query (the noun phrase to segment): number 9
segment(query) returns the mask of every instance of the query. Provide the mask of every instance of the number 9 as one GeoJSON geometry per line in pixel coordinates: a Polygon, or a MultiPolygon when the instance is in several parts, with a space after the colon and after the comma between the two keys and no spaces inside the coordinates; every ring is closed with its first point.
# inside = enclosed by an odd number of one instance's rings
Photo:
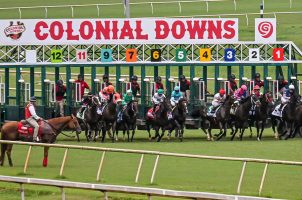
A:
{"type": "Polygon", "coordinates": [[[158,59],[159,57],[159,52],[158,51],[154,51],[152,56],[153,56],[154,59],[158,59]]]}

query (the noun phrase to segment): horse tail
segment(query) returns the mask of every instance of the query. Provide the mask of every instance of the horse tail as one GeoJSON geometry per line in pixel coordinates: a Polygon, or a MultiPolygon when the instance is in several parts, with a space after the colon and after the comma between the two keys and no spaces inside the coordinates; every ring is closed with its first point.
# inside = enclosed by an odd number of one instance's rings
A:
{"type": "MultiPolygon", "coordinates": [[[[7,144],[1,143],[1,151],[0,160],[0,164],[3,165],[5,154],[7,148],[7,144]]],[[[4,137],[4,132],[2,128],[1,131],[1,140],[2,140],[6,139],[4,137]]]]}

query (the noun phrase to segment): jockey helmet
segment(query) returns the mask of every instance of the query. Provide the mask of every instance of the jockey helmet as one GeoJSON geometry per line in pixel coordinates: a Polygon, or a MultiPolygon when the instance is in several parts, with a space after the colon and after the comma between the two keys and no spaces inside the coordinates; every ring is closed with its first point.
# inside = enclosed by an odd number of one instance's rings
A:
{"type": "Polygon", "coordinates": [[[109,84],[107,91],[108,93],[112,94],[114,91],[114,86],[110,85],[109,84]]]}
{"type": "Polygon", "coordinates": [[[103,77],[103,79],[109,79],[109,76],[106,74],[104,74],[103,77]]]}
{"type": "Polygon", "coordinates": [[[88,92],[88,97],[92,97],[93,96],[91,92],[88,92]]]}
{"type": "Polygon", "coordinates": [[[219,94],[223,96],[224,94],[225,96],[226,92],[224,89],[220,89],[219,94]]]}
{"type": "Polygon", "coordinates": [[[180,75],[179,79],[182,80],[186,79],[184,75],[180,75]]]}
{"type": "Polygon", "coordinates": [[[246,85],[242,85],[241,88],[242,90],[247,91],[247,86],[246,85]]]}
{"type": "Polygon", "coordinates": [[[179,92],[180,88],[179,86],[175,86],[174,89],[175,92],[179,92]]]}
{"type": "Polygon", "coordinates": [[[132,96],[132,90],[127,90],[126,92],[127,94],[131,94],[132,96]]]}
{"type": "Polygon", "coordinates": [[[231,74],[230,78],[232,79],[236,79],[236,78],[235,74],[231,74]]]}
{"type": "Polygon", "coordinates": [[[78,74],[78,79],[83,79],[83,75],[82,74],[78,74]]]}
{"type": "Polygon", "coordinates": [[[260,89],[259,85],[255,85],[254,88],[254,90],[260,90],[260,89]]]}
{"type": "Polygon", "coordinates": [[[256,73],[255,76],[255,78],[260,78],[260,73],[256,73]]]}
{"type": "Polygon", "coordinates": [[[33,96],[30,98],[30,102],[36,102],[36,98],[37,97],[33,96]]]}
{"type": "Polygon", "coordinates": [[[292,84],[290,85],[289,86],[290,91],[291,90],[295,90],[295,86],[292,84]]]}
{"type": "Polygon", "coordinates": [[[134,74],[131,78],[132,81],[135,80],[137,81],[138,79],[139,78],[135,75],[134,74]]]}
{"type": "Polygon", "coordinates": [[[164,90],[162,89],[158,89],[157,93],[160,95],[162,95],[164,92],[164,90]]]}
{"type": "Polygon", "coordinates": [[[157,82],[161,82],[162,79],[159,75],[156,79],[157,82]]]}
{"type": "Polygon", "coordinates": [[[63,85],[63,80],[58,80],[57,84],[59,85],[63,85]]]}

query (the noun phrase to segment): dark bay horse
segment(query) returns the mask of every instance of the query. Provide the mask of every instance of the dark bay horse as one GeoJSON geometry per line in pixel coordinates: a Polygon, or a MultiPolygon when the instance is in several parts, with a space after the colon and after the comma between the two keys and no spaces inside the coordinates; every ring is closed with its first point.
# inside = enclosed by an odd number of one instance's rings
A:
{"type": "Polygon", "coordinates": [[[113,143],[114,141],[114,137],[112,137],[111,133],[111,129],[113,134],[115,131],[117,114],[116,109],[116,103],[113,102],[113,98],[110,98],[109,102],[107,104],[104,109],[102,113],[102,115],[99,115],[99,119],[101,124],[102,136],[102,140],[100,141],[104,142],[105,140],[106,134],[108,131],[108,134],[111,138],[113,143]]]}
{"type": "Polygon", "coordinates": [[[243,100],[243,101],[238,107],[235,112],[235,115],[233,116],[232,117],[235,124],[235,132],[233,132],[231,139],[232,140],[233,140],[238,131],[239,128],[240,130],[240,140],[242,140],[243,134],[248,125],[249,112],[254,104],[254,106],[259,106],[260,103],[258,99],[255,95],[252,95],[243,100]]]}
{"type": "Polygon", "coordinates": [[[273,98],[271,93],[269,92],[262,95],[260,96],[259,101],[260,99],[260,104],[259,106],[255,108],[254,115],[251,115],[250,118],[249,124],[251,135],[252,137],[252,127],[254,123],[255,123],[257,131],[257,140],[259,141],[261,140],[264,129],[265,123],[269,116],[273,106],[273,98]],[[260,123],[261,125],[261,131],[260,128],[260,123]]]}
{"type": "MultiPolygon", "coordinates": [[[[41,141],[44,143],[53,143],[55,142],[57,137],[65,128],[68,129],[76,131],[78,135],[81,131],[81,128],[77,120],[77,118],[72,115],[72,116],[61,117],[50,119],[46,121],[42,121],[41,125],[42,131],[42,136],[41,141]]],[[[18,125],[19,122],[7,122],[2,126],[1,133],[1,140],[9,140],[14,141],[19,140],[18,125]]],[[[13,166],[12,160],[11,157],[11,153],[13,145],[11,144],[1,144],[1,149],[0,166],[3,166],[4,162],[5,154],[6,151],[9,162],[9,166],[13,166]]],[[[46,167],[48,163],[48,153],[49,147],[44,147],[44,155],[43,166],[46,167]]]]}
{"type": "Polygon", "coordinates": [[[150,119],[147,115],[146,118],[146,127],[149,135],[149,139],[156,139],[158,137],[157,142],[160,142],[161,138],[164,136],[165,130],[169,128],[170,127],[168,127],[170,123],[168,118],[168,114],[171,114],[172,110],[172,108],[169,100],[167,98],[163,101],[165,102],[160,103],[159,108],[155,113],[155,115],[154,119],[150,119]],[[153,137],[151,138],[151,134],[150,132],[151,126],[155,131],[155,137],[153,137]],[[162,130],[162,134],[160,136],[159,132],[160,128],[162,130]]]}
{"type": "Polygon", "coordinates": [[[99,115],[98,117],[97,110],[100,104],[98,97],[94,96],[93,96],[91,100],[90,106],[89,104],[84,114],[84,118],[83,120],[87,128],[86,130],[85,128],[85,135],[88,142],[93,138],[95,141],[95,137],[98,131],[99,115]],[[92,132],[94,132],[93,136],[92,133],[92,132]]]}
{"type": "Polygon", "coordinates": [[[183,139],[184,129],[186,118],[186,116],[188,112],[187,104],[187,100],[185,98],[181,98],[178,103],[172,110],[172,115],[173,117],[171,121],[170,119],[171,127],[168,133],[168,139],[170,138],[171,134],[171,133],[175,128],[175,135],[177,138],[178,136],[181,142],[183,139]]]}
{"type": "MultiPolygon", "coordinates": [[[[119,123],[117,120],[116,125],[116,130],[115,128],[116,135],[116,139],[118,139],[118,131],[121,130],[123,131],[123,137],[125,140],[125,132],[127,132],[128,140],[129,143],[130,141],[130,130],[132,131],[131,142],[132,142],[134,137],[136,126],[137,115],[138,109],[137,101],[133,101],[126,105],[125,111],[122,111],[122,119],[119,123]]],[[[113,134],[113,139],[114,137],[114,132],[113,134]]]]}
{"type": "Polygon", "coordinates": [[[216,113],[216,117],[210,117],[206,118],[210,121],[210,125],[208,129],[208,133],[211,140],[212,137],[211,130],[216,127],[218,126],[220,130],[220,132],[217,136],[216,140],[220,140],[221,138],[226,136],[228,124],[230,123],[231,117],[230,113],[231,107],[233,104],[235,100],[232,95],[227,95],[227,96],[224,102],[220,108],[219,107],[216,113]]]}

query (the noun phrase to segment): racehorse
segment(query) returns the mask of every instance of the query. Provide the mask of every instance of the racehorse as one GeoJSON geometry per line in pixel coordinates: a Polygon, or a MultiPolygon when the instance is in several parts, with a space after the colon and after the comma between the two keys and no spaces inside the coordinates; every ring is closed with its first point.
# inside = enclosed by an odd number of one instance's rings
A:
{"type": "Polygon", "coordinates": [[[113,138],[110,132],[114,133],[115,132],[116,122],[116,104],[113,100],[113,94],[112,96],[103,110],[102,115],[99,116],[99,119],[101,123],[102,136],[102,140],[100,141],[104,142],[106,135],[106,133],[107,131],[112,140],[113,143],[114,141],[114,136],[113,138]]]}
{"type": "Polygon", "coordinates": [[[216,140],[220,140],[221,138],[226,136],[227,131],[227,127],[230,122],[231,118],[230,113],[231,107],[233,104],[235,100],[232,95],[227,95],[227,96],[224,102],[218,109],[216,112],[216,117],[212,117],[208,116],[207,119],[209,120],[210,124],[209,128],[208,129],[208,138],[209,136],[211,140],[212,138],[211,130],[218,125],[220,130],[220,132],[217,136],[216,140]]]}
{"type": "MultiPolygon", "coordinates": [[[[235,124],[235,132],[232,131],[232,135],[231,140],[233,140],[238,131],[239,128],[240,130],[240,140],[242,140],[243,134],[248,125],[246,126],[249,116],[249,111],[251,110],[252,106],[259,106],[259,102],[260,103],[258,99],[255,95],[252,95],[248,97],[245,99],[241,101],[243,101],[238,107],[235,112],[235,115],[232,116],[233,120],[235,124]]],[[[233,131],[233,128],[232,129],[233,131]]]]}
{"type": "MultiPolygon", "coordinates": [[[[123,138],[125,138],[125,132],[127,132],[128,138],[128,143],[130,140],[130,130],[132,131],[131,142],[132,142],[134,137],[136,126],[137,113],[138,109],[137,105],[137,101],[133,101],[126,105],[125,111],[124,109],[122,112],[122,119],[119,123],[119,121],[116,122],[116,139],[118,139],[118,132],[119,130],[123,130],[123,138]]],[[[113,139],[114,137],[114,132],[113,134],[113,139]]]]}
{"type": "Polygon", "coordinates": [[[188,112],[187,104],[187,100],[185,98],[181,98],[178,103],[172,110],[172,120],[170,120],[171,124],[172,127],[169,129],[168,134],[168,139],[170,138],[171,134],[171,133],[175,128],[175,135],[177,138],[178,136],[181,142],[183,139],[184,129],[186,118],[186,116],[188,112]]]}
{"type": "Polygon", "coordinates": [[[89,104],[87,110],[85,111],[83,120],[87,128],[85,130],[85,135],[88,142],[89,142],[92,137],[92,134],[90,133],[94,132],[93,140],[97,139],[95,137],[98,130],[98,125],[99,119],[97,112],[98,107],[100,104],[98,97],[94,96],[93,95],[91,102],[90,106],[89,104]]]}
{"type": "Polygon", "coordinates": [[[251,135],[252,137],[252,125],[255,123],[257,131],[257,140],[260,141],[262,137],[263,132],[266,121],[272,109],[273,101],[272,95],[269,91],[268,93],[266,93],[259,98],[260,102],[260,106],[256,107],[254,113],[253,112],[250,116],[249,126],[251,135]],[[261,131],[260,128],[260,123],[261,125],[261,131]]]}
{"type": "Polygon", "coordinates": [[[158,138],[157,141],[159,143],[164,134],[165,130],[169,128],[168,126],[169,124],[168,114],[171,114],[172,110],[172,108],[169,100],[166,98],[163,102],[159,104],[159,107],[157,111],[154,111],[154,119],[151,119],[147,114],[146,119],[146,127],[149,135],[149,139],[155,139],[158,138]],[[152,137],[151,136],[150,130],[152,126],[155,131],[155,137],[150,138],[152,137]],[[162,130],[162,134],[160,136],[159,132],[160,128],[162,130]]]}
{"type": "MultiPolygon", "coordinates": [[[[76,117],[72,115],[73,116],[60,117],[47,120],[41,122],[40,124],[40,128],[39,133],[41,130],[41,141],[44,143],[53,143],[55,142],[57,137],[65,128],[73,130],[77,132],[77,134],[81,133],[81,128],[78,122],[76,117]]],[[[19,123],[21,122],[8,122],[3,125],[3,126],[1,130],[1,140],[10,140],[15,141],[20,139],[20,135],[18,131],[19,123]]],[[[6,151],[9,162],[9,164],[12,168],[13,165],[11,157],[11,153],[13,145],[11,144],[1,144],[1,149],[0,166],[3,166],[4,162],[5,154],[6,151]]],[[[44,153],[43,166],[46,167],[48,163],[48,153],[49,147],[44,147],[44,153]]]]}

